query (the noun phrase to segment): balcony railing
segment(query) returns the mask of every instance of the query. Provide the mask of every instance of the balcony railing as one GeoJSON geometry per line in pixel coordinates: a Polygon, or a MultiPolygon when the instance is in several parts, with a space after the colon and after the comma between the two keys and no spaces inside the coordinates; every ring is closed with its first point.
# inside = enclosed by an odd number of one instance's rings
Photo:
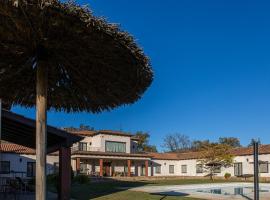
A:
{"type": "Polygon", "coordinates": [[[90,151],[95,152],[102,151],[100,147],[90,147],[92,146],[82,147],[84,148],[77,146],[76,146],[72,147],[72,149],[73,153],[75,151],[89,151],[92,152],[90,151]]]}

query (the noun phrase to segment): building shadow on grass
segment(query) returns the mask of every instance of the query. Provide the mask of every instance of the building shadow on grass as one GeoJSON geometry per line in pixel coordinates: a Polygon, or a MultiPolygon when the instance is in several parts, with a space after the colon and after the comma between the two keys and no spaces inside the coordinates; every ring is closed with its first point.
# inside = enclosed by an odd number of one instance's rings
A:
{"type": "Polygon", "coordinates": [[[149,181],[142,181],[122,180],[118,180],[111,178],[100,178],[99,180],[95,179],[91,181],[87,184],[83,184],[73,183],[72,186],[72,197],[77,199],[80,200],[91,199],[109,195],[119,192],[125,191],[132,188],[143,186],[150,184],[149,181]]]}

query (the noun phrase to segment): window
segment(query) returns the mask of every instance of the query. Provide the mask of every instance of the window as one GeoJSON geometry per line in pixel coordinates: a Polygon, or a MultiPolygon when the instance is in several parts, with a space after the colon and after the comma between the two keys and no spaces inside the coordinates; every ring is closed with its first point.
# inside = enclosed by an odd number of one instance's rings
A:
{"type": "Polygon", "coordinates": [[[242,163],[234,163],[234,175],[237,176],[241,176],[243,173],[243,168],[242,163]]]}
{"type": "Polygon", "coordinates": [[[267,162],[262,162],[264,163],[260,163],[259,168],[259,172],[262,173],[269,173],[269,163],[267,162]]]}
{"type": "Polygon", "coordinates": [[[35,170],[36,172],[35,166],[35,162],[27,162],[27,177],[34,177],[35,175],[35,170]]]}
{"type": "Polygon", "coordinates": [[[105,146],[106,153],[107,152],[113,152],[122,153],[126,153],[126,143],[120,142],[106,141],[105,146]]]}
{"type": "Polygon", "coordinates": [[[216,166],[213,171],[215,173],[221,173],[221,166],[216,166]]]}
{"type": "Polygon", "coordinates": [[[9,174],[10,172],[10,161],[1,161],[0,164],[0,174],[9,174]]]}
{"type": "Polygon", "coordinates": [[[187,173],[187,165],[181,165],[181,172],[183,173],[187,173]]]}
{"type": "Polygon", "coordinates": [[[160,174],[161,172],[161,166],[159,165],[157,166],[155,166],[155,172],[156,174],[160,174]]]}
{"type": "Polygon", "coordinates": [[[58,162],[54,162],[53,168],[54,174],[60,173],[59,172],[59,163],[58,162]]]}
{"type": "Polygon", "coordinates": [[[174,165],[169,165],[169,172],[170,174],[174,174],[174,165]]]}
{"type": "Polygon", "coordinates": [[[141,176],[145,176],[145,172],[146,168],[143,164],[141,167],[141,176]]]}
{"type": "Polygon", "coordinates": [[[87,151],[87,143],[85,142],[79,142],[79,151],[87,151]]]}
{"type": "Polygon", "coordinates": [[[197,164],[196,167],[196,173],[203,173],[203,165],[201,164],[197,164]]]}
{"type": "Polygon", "coordinates": [[[80,163],[80,173],[83,174],[87,174],[88,169],[87,168],[87,164],[85,163],[80,163]]]}

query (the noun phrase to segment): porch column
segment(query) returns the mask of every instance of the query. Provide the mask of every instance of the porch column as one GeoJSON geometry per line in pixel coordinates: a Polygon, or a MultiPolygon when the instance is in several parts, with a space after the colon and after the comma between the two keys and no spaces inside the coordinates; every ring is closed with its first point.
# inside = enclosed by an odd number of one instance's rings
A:
{"type": "Polygon", "coordinates": [[[77,176],[80,172],[80,158],[76,158],[76,171],[77,175],[76,173],[77,176]]]}
{"type": "Polygon", "coordinates": [[[103,159],[99,159],[100,171],[100,176],[103,176],[103,159]]]}
{"type": "Polygon", "coordinates": [[[146,160],[145,163],[145,176],[148,177],[148,160],[146,160]]]}
{"type": "Polygon", "coordinates": [[[71,183],[71,148],[67,147],[61,147],[59,150],[59,177],[60,185],[59,183],[60,189],[58,196],[58,199],[61,200],[68,200],[70,199],[71,183]]]}
{"type": "Polygon", "coordinates": [[[128,170],[128,177],[131,177],[131,160],[127,160],[128,170]]]}

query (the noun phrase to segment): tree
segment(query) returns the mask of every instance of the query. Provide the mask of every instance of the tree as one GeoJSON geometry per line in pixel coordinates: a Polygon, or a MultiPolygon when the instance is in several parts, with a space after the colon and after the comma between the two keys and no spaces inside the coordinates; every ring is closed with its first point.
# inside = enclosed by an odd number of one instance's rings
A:
{"type": "Polygon", "coordinates": [[[208,140],[195,140],[193,141],[191,146],[192,150],[199,150],[201,149],[206,145],[214,144],[212,143],[208,140]]]}
{"type": "Polygon", "coordinates": [[[67,127],[63,128],[64,130],[72,132],[75,131],[94,131],[95,130],[94,127],[92,127],[88,125],[80,124],[80,126],[79,127],[75,127],[71,126],[72,127],[67,127]]]}
{"type": "Polygon", "coordinates": [[[166,136],[165,136],[163,145],[168,151],[173,152],[177,152],[189,149],[191,148],[191,141],[189,137],[189,136],[182,134],[177,133],[173,134],[170,134],[166,136]]]}
{"type": "Polygon", "coordinates": [[[227,168],[231,166],[232,165],[234,156],[229,152],[232,148],[232,147],[226,144],[222,144],[213,143],[202,146],[200,153],[200,156],[199,163],[203,165],[204,171],[207,172],[211,180],[213,180],[214,175],[223,167],[227,168]]]}
{"type": "Polygon", "coordinates": [[[254,142],[258,142],[259,145],[261,145],[261,140],[260,139],[256,140],[257,139],[252,139],[250,143],[249,142],[248,147],[253,147],[254,142]]]}
{"type": "Polygon", "coordinates": [[[136,132],[134,136],[137,138],[138,138],[137,149],[140,152],[157,152],[157,150],[156,146],[152,145],[149,145],[149,140],[150,136],[149,133],[140,131],[136,132]]]}
{"type": "Polygon", "coordinates": [[[219,143],[222,144],[226,144],[230,146],[235,148],[237,147],[241,147],[240,140],[238,138],[232,137],[220,137],[219,139],[219,143]]]}

